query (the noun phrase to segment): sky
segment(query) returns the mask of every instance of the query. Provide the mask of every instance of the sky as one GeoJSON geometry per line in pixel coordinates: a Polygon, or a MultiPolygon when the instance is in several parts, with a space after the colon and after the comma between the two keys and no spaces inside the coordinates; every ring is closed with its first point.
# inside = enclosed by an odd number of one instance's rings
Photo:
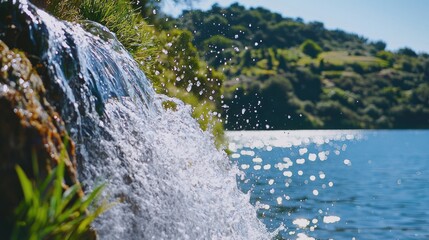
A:
{"type": "MultiPolygon", "coordinates": [[[[409,47],[418,52],[424,52],[429,53],[429,0],[240,0],[202,0],[193,3],[193,8],[207,10],[216,2],[221,6],[228,6],[236,1],[247,7],[256,7],[260,6],[279,13],[287,17],[301,17],[305,22],[316,21],[324,23],[325,27],[329,29],[340,29],[347,32],[356,33],[367,38],[372,41],[382,40],[387,43],[388,50],[396,50],[403,47],[409,47]]],[[[164,11],[174,16],[178,16],[185,7],[175,5],[172,0],[164,0],[164,11]]]]}

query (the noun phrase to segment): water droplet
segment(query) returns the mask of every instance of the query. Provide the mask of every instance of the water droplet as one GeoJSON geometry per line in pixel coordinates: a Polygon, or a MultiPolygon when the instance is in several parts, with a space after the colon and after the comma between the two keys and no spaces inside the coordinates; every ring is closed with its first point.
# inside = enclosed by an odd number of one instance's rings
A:
{"type": "Polygon", "coordinates": [[[323,161],[327,160],[327,156],[326,156],[325,152],[320,152],[319,151],[318,156],[321,161],[323,161]]]}
{"type": "Polygon", "coordinates": [[[251,166],[247,164],[242,164],[241,167],[244,171],[245,170],[249,168],[251,166]]]}
{"type": "Polygon", "coordinates": [[[306,219],[303,218],[299,218],[292,221],[294,222],[291,222],[295,225],[296,225],[300,228],[306,228],[310,223],[310,221],[306,219]]]}
{"type": "Polygon", "coordinates": [[[343,161],[345,165],[350,166],[352,165],[351,161],[348,159],[346,159],[343,161]]]}
{"type": "Polygon", "coordinates": [[[323,218],[323,222],[328,224],[333,223],[340,221],[341,218],[337,216],[324,216],[323,218]]]}
{"type": "Polygon", "coordinates": [[[305,159],[301,158],[299,159],[297,159],[296,162],[298,164],[304,164],[305,163],[305,159]]]}

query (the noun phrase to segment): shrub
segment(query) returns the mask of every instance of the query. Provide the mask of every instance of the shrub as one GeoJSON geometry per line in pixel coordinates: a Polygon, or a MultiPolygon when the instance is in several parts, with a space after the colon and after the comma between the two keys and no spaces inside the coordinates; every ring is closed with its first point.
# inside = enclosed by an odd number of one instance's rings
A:
{"type": "Polygon", "coordinates": [[[315,58],[323,51],[321,47],[318,44],[311,40],[307,40],[303,42],[300,47],[302,52],[309,56],[313,58],[315,58]]]}

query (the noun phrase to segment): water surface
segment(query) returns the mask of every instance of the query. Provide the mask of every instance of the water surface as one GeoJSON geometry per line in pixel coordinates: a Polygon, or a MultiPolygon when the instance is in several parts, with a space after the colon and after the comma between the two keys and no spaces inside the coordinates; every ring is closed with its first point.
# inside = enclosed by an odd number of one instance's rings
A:
{"type": "Polygon", "coordinates": [[[231,142],[230,147],[234,152],[230,158],[243,171],[243,175],[238,177],[239,186],[242,191],[251,193],[251,203],[259,207],[258,215],[270,230],[285,228],[279,233],[283,239],[429,239],[429,145],[429,131],[265,131],[227,132],[231,142]]]}

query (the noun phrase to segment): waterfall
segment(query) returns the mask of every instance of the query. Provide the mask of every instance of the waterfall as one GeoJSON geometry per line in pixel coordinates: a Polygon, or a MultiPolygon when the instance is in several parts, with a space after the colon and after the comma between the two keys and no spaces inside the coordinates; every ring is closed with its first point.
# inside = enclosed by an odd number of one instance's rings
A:
{"type": "Polygon", "coordinates": [[[61,114],[77,146],[79,179],[88,191],[102,183],[107,183],[104,195],[118,204],[97,219],[94,225],[101,239],[266,239],[270,237],[262,223],[257,219],[255,209],[249,202],[249,195],[238,191],[236,179],[238,171],[235,166],[231,166],[225,153],[216,149],[210,133],[202,131],[191,115],[192,108],[178,100],[156,94],[151,85],[136,63],[108,29],[96,23],[84,22],[77,24],[60,21],[25,1],[0,1],[0,18],[10,13],[17,18],[17,27],[28,40],[25,51],[41,60],[47,67],[48,80],[45,84],[52,103],[61,114]],[[178,109],[163,109],[162,102],[167,100],[175,102],[178,109]]]}

